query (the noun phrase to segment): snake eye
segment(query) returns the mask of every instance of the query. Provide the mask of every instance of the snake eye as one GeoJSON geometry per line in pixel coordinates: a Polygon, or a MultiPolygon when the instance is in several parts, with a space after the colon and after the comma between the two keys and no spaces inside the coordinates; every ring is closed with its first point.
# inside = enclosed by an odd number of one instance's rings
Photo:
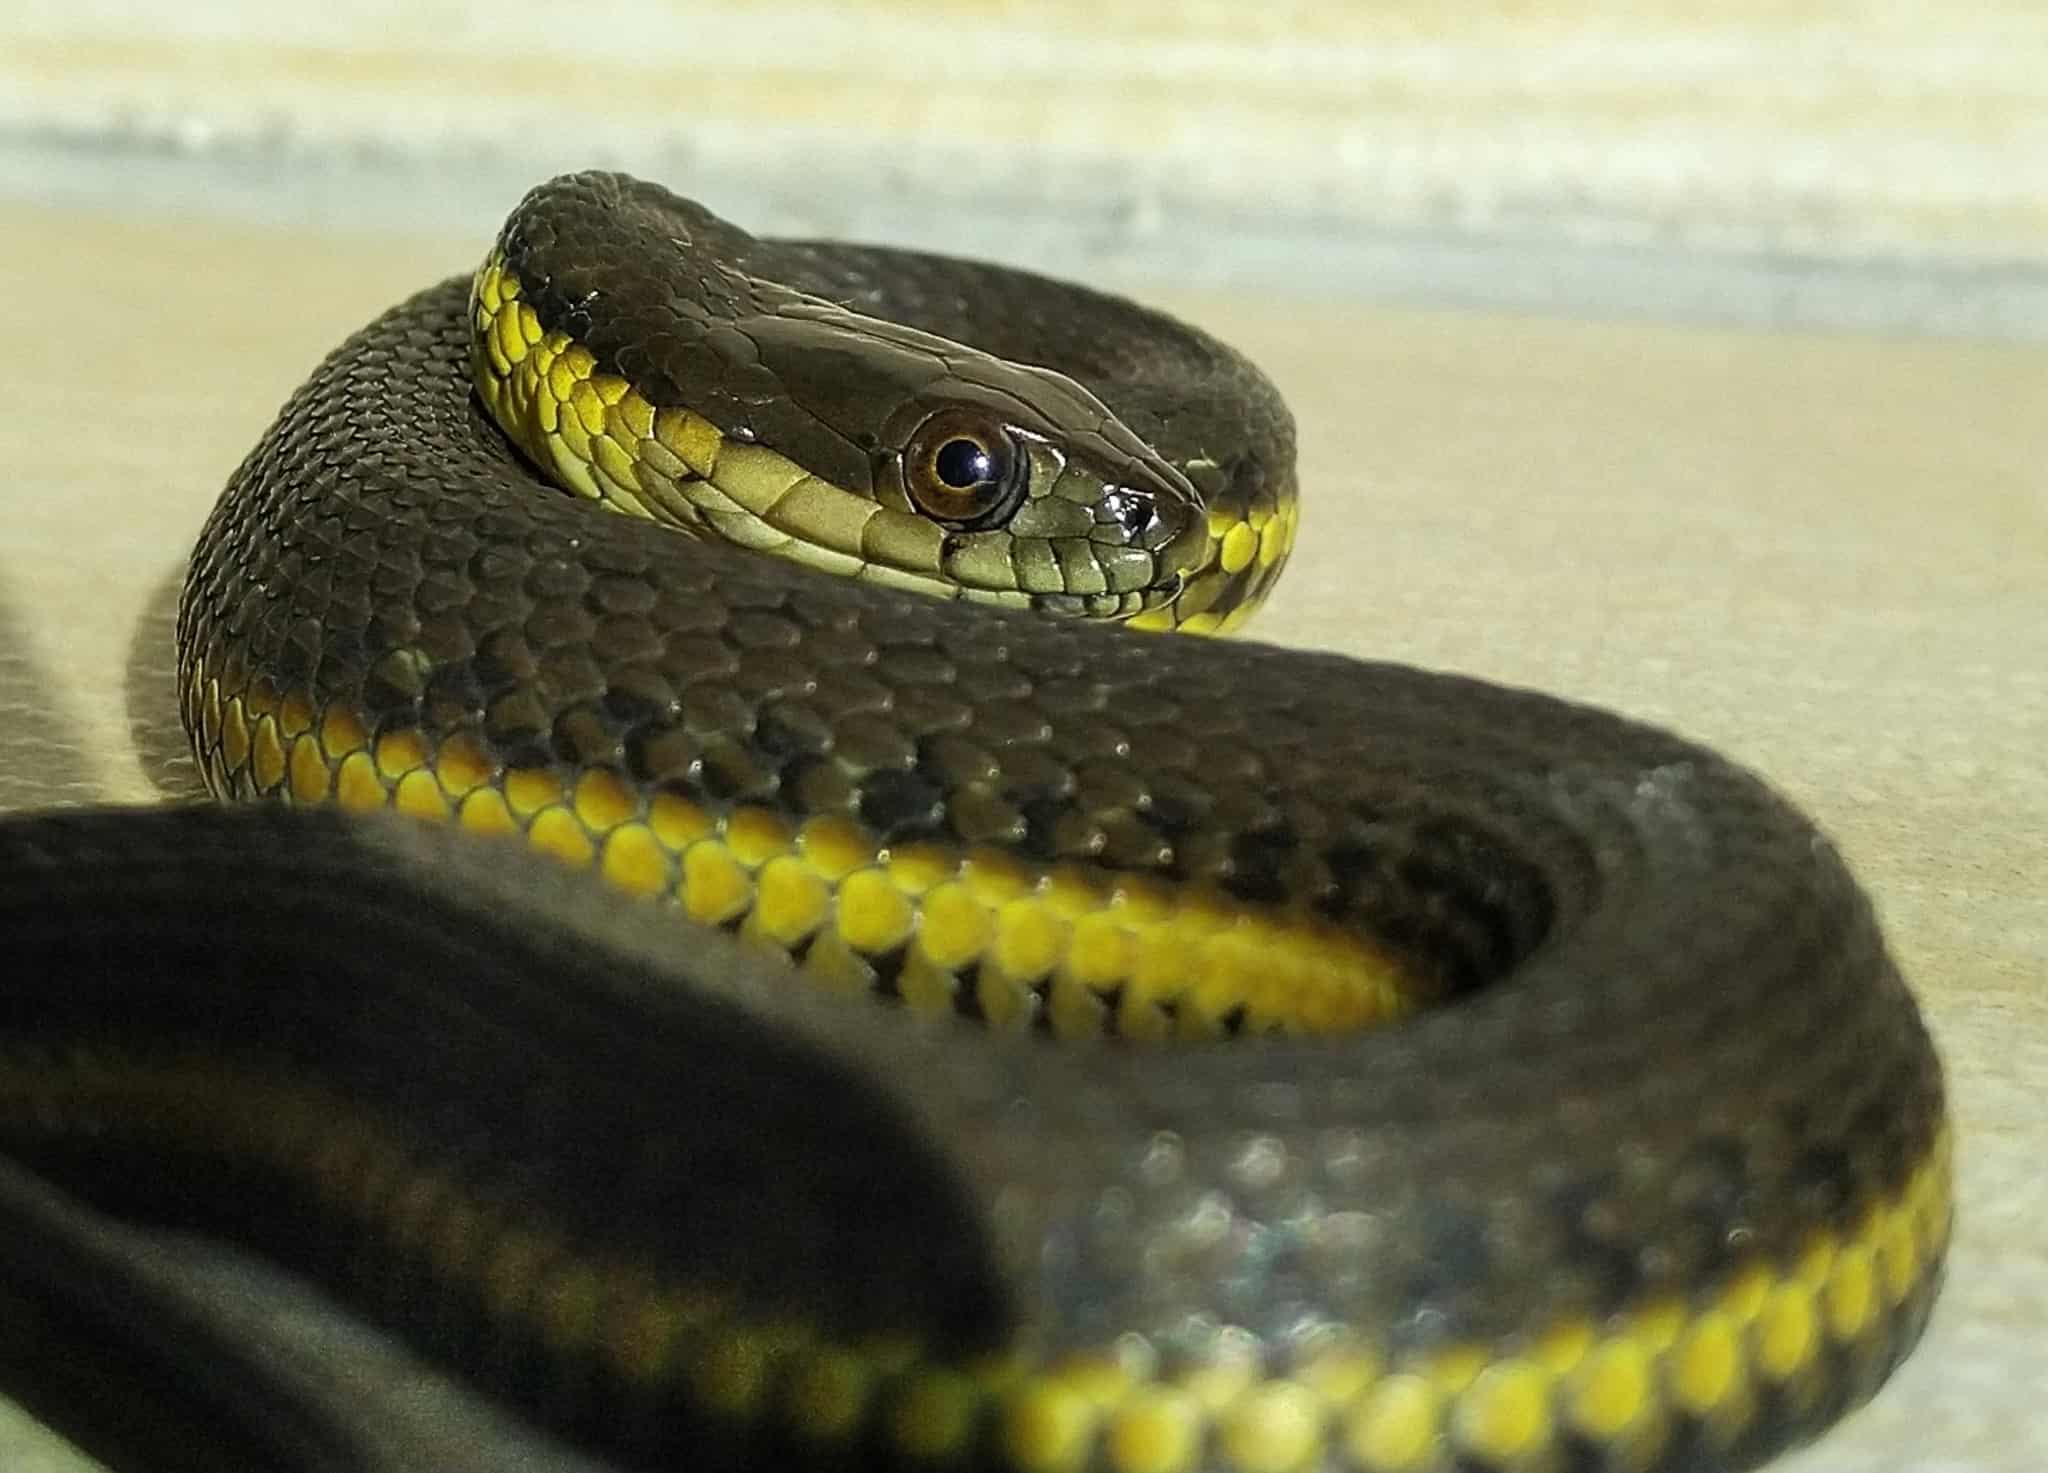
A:
{"type": "Polygon", "coordinates": [[[904,483],[912,502],[925,514],[948,526],[970,530],[997,524],[1012,514],[1030,483],[1028,461],[1008,429],[994,416],[967,409],[950,409],[933,414],[914,432],[903,453],[904,483]]]}

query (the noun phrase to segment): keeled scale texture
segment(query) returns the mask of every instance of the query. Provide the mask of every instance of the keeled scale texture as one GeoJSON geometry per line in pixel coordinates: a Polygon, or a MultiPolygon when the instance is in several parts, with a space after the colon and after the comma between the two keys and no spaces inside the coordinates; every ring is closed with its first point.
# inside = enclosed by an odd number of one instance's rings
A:
{"type": "MultiPolygon", "coordinates": [[[[1270,1040],[1153,1055],[951,1039],[945,1068],[910,1068],[867,1032],[861,1061],[902,1096],[984,1225],[1010,1308],[984,1331],[1046,1356],[1135,1334],[1158,1360],[1134,1379],[1194,1374],[1249,1346],[1272,1398],[1204,1407],[1192,1457],[1250,1469],[1286,1450],[1302,1348],[1347,1325],[1381,1367],[1437,1388],[1412,1457],[1397,1437],[1409,1424],[1317,1407],[1309,1450],[1339,1466],[1427,1467],[1454,1455],[1481,1466],[1640,1456],[1573,1410],[1570,1370],[1489,1384],[1485,1368],[1532,1366],[1542,1337],[1668,1308],[1669,1333],[1612,1332],[1653,1366],[1657,1455],[1747,1462],[1866,1393],[1918,1329],[1940,1237],[1924,1234],[1902,1290],[1834,1341],[1789,1344],[1765,1311],[1819,1243],[1864,1247],[1942,1138],[1939,1070],[1864,903],[1832,850],[1758,783],[1697,748],[1587,710],[1443,677],[1266,649],[1145,639],[896,597],[662,536],[533,487],[467,398],[459,282],[398,307],[324,364],[240,473],[196,553],[181,620],[190,720],[217,788],[252,791],[257,759],[223,757],[224,701],[277,724],[279,751],[357,720],[323,755],[374,754],[381,733],[459,748],[485,776],[544,771],[565,794],[599,773],[643,813],[665,792],[714,817],[741,807],[851,819],[883,846],[1001,840],[1034,864],[1064,856],[1367,930],[1413,967],[1480,992],[1397,1029],[1334,1041],[1270,1040]],[[1687,1412],[1674,1346],[1731,1292],[1746,1296],[1744,1399],[1722,1417],[1687,1412]]],[[[891,1299],[883,1262],[845,1261],[868,1303],[891,1299]]],[[[987,1437],[1013,1457],[1036,1445],[1008,1423],[987,1437]]],[[[1082,1452],[1133,1468],[1110,1430],[1082,1452]]],[[[920,1229],[909,1219],[862,1225],[891,1239],[920,1229]]],[[[400,772],[381,772],[372,798],[395,796],[400,772]]]]}

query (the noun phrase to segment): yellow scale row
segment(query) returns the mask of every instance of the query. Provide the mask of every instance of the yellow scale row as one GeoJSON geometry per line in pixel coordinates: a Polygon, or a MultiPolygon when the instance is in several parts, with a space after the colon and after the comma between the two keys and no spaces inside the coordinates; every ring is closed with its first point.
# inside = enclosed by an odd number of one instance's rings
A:
{"type": "Polygon", "coordinates": [[[1297,537],[1300,503],[1292,497],[1277,505],[1263,498],[1250,507],[1241,519],[1221,510],[1209,512],[1209,548],[1201,564],[1189,577],[1181,595],[1174,603],[1137,614],[1126,622],[1134,629],[1205,635],[1228,635],[1238,631],[1258,609],[1297,537]]]}
{"type": "Polygon", "coordinates": [[[677,1390],[701,1412],[746,1425],[773,1419],[806,1442],[830,1448],[877,1426],[905,1453],[939,1460],[965,1451],[989,1433],[1019,1473],[1082,1473],[1100,1454],[1114,1473],[1190,1473],[1212,1465],[1240,1473],[1304,1473],[1326,1467],[1369,1473],[1443,1473],[1460,1454],[1509,1470],[1542,1468],[1564,1433],[1592,1440],[1634,1467],[1653,1462],[1677,1413],[1702,1421],[1710,1435],[1732,1440],[1753,1415],[1760,1390],[1813,1398],[1826,1349],[1883,1334],[1943,1252],[1950,1219],[1950,1156],[1945,1132],[1899,1194],[1873,1206],[1846,1236],[1818,1235],[1791,1266],[1752,1265],[1704,1304],[1657,1303],[1603,1325],[1565,1323],[1519,1347],[1464,1346],[1392,1366],[1366,1343],[1340,1331],[1303,1351],[1290,1375],[1263,1377],[1249,1337],[1227,1344],[1210,1363],[1160,1376],[1143,1341],[1130,1336],[1108,1353],[1047,1363],[1001,1354],[958,1365],[931,1361],[907,1338],[836,1344],[799,1320],[748,1321],[718,1289],[675,1285],[645,1265],[581,1257],[549,1222],[508,1214],[407,1153],[400,1141],[365,1109],[283,1078],[242,1072],[205,1058],[147,1062],[86,1057],[14,1060],[0,1070],[0,1112],[33,1111],[41,1130],[131,1128],[263,1157],[307,1181],[334,1210],[346,1212],[504,1323],[520,1324],[566,1356],[596,1355],[629,1384],[677,1390]]]}
{"type": "MultiPolygon", "coordinates": [[[[912,1007],[950,1008],[957,972],[975,962],[996,988],[1051,976],[1051,1020],[1059,1032],[1098,1032],[1104,1017],[1100,989],[1125,988],[1117,1026],[1145,1036],[1143,1001],[1178,1000],[1183,1030],[1244,1005],[1256,1026],[1358,1027],[1403,1011],[1399,980],[1390,970],[1366,983],[1353,943],[1140,883],[1104,891],[1076,871],[1034,876],[1003,854],[956,855],[931,845],[881,852],[845,819],[820,818],[798,825],[757,809],[717,817],[677,797],[640,800],[609,774],[589,773],[570,786],[548,773],[512,772],[494,787],[489,762],[459,735],[432,749],[408,732],[371,744],[359,720],[337,707],[318,716],[302,699],[222,698],[214,681],[196,678],[189,693],[216,776],[302,801],[380,807],[511,833],[636,893],[671,893],[686,913],[775,947],[813,937],[805,973],[826,986],[867,986],[859,958],[909,944],[901,985],[912,1007]],[[1292,986],[1320,974],[1325,1002],[1305,1005],[1283,993],[1292,986]]],[[[1903,1191],[1842,1240],[1823,1236],[1789,1269],[1753,1266],[1704,1311],[1673,1303],[1641,1312],[1618,1327],[1564,1326],[1506,1358],[1484,1347],[1445,1354],[1422,1366],[1386,1367],[1364,1350],[1331,1350],[1288,1377],[1261,1380],[1250,1363],[1159,1382],[1125,1362],[980,1375],[929,1367],[890,1405],[906,1447],[930,1448],[969,1431],[999,1400],[1005,1445],[1020,1468],[1056,1473],[1083,1467],[1099,1441],[1118,1473],[1183,1473],[1196,1467],[1211,1438],[1243,1473],[1292,1473],[1326,1457],[1370,1473],[1422,1473],[1443,1467],[1452,1446],[1510,1468],[1536,1465],[1564,1427],[1604,1442],[1653,1450],[1672,1411],[1703,1418],[1732,1435],[1747,1420],[1759,1382],[1796,1385],[1814,1371],[1825,1343],[1875,1334],[1937,1260],[1949,1222],[1946,1138],[1903,1191]]],[[[875,1387],[884,1373],[848,1348],[816,1347],[817,1369],[785,1384],[789,1416],[808,1408],[825,1425],[829,1388],[875,1387]]],[[[791,1332],[726,1326],[710,1356],[724,1382],[765,1383],[791,1332]]],[[[1001,1023],[1003,992],[989,992],[983,1007],[1001,1023]]]]}
{"type": "Polygon", "coordinates": [[[805,948],[801,974],[825,989],[865,993],[875,982],[872,960],[904,949],[895,987],[914,1010],[952,1011],[959,988],[972,985],[981,1014],[995,1027],[1029,1025],[1042,1005],[1053,1032],[1066,1038],[1115,1030],[1133,1039],[1219,1035],[1234,1014],[1245,1029],[1340,1033],[1383,1023],[1411,1009],[1417,984],[1367,941],[1311,915],[1241,903],[1217,891],[1184,893],[1147,877],[1109,877],[1068,864],[1040,871],[1001,851],[922,843],[884,849],[854,821],[833,814],[800,821],[751,805],[720,814],[676,794],[640,794],[613,773],[593,769],[569,781],[546,770],[499,771],[474,738],[460,733],[433,744],[412,730],[372,738],[359,719],[339,704],[317,715],[303,697],[277,697],[261,683],[224,699],[216,681],[196,670],[188,697],[219,788],[360,810],[388,807],[488,834],[522,834],[530,845],[634,894],[672,899],[693,921],[736,928],[742,938],[782,954],[805,948]]]}
{"type": "Polygon", "coordinates": [[[624,377],[600,370],[595,354],[560,330],[545,330],[514,278],[494,255],[479,271],[475,285],[476,383],[499,425],[564,487],[613,509],[696,535],[707,531],[744,549],[782,556],[820,572],[937,597],[1028,608],[1030,596],[1006,584],[1008,551],[990,546],[975,587],[945,578],[945,532],[930,518],[845,491],[765,446],[731,441],[709,421],[686,408],[657,407],[624,377]]]}
{"type": "Polygon", "coordinates": [[[1752,1414],[1762,1384],[1817,1391],[1810,1381],[1829,1342],[1846,1345],[1883,1332],[1941,1254],[1949,1225],[1949,1156],[1945,1135],[1897,1198],[1873,1207],[1844,1239],[1820,1234],[1789,1271],[1754,1263],[1704,1307],[1663,1302],[1599,1327],[1584,1322],[1560,1325],[1511,1353],[1470,1345],[1397,1368],[1337,1335],[1290,1376],[1260,1380],[1253,1366],[1208,1368],[1169,1386],[1105,1362],[1080,1383],[1054,1372],[1007,1408],[1007,1446],[1019,1467],[1037,1473],[1070,1473],[1083,1467],[1099,1438],[1118,1473],[1187,1473],[1200,1465],[1206,1438],[1213,1436],[1226,1466],[1241,1473],[1292,1473],[1331,1465],[1377,1473],[1436,1473],[1462,1453],[1505,1469],[1540,1468],[1566,1432],[1620,1453],[1624,1465],[1646,1466],[1656,1457],[1675,1413],[1701,1420],[1713,1434],[1732,1439],[1752,1414]]]}
{"type": "MultiPolygon", "coordinates": [[[[477,339],[483,359],[476,379],[501,423],[568,488],[613,509],[687,529],[707,527],[738,545],[791,558],[822,571],[937,596],[965,596],[987,602],[1029,604],[1025,595],[997,588],[961,588],[939,580],[943,537],[935,524],[835,488],[761,446],[730,444],[712,423],[686,409],[656,408],[621,376],[600,371],[594,353],[558,330],[545,330],[516,279],[495,255],[479,270],[475,285],[477,339]]],[[[1174,604],[1146,611],[1128,621],[1134,629],[1214,635],[1234,633],[1255,613],[1297,538],[1299,500],[1262,494],[1240,513],[1210,510],[1208,552],[1174,604]]]]}
{"type": "MultiPolygon", "coordinates": [[[[825,1345],[801,1325],[729,1322],[718,1294],[641,1288],[625,1321],[600,1309],[619,1302],[622,1268],[561,1264],[546,1233],[504,1232],[484,1273],[490,1301],[566,1346],[607,1331],[610,1358],[629,1379],[682,1378],[702,1407],[733,1416],[777,1415],[822,1441],[847,1436],[878,1414],[904,1450],[933,1457],[960,1450],[991,1415],[1010,1460],[1031,1473],[1070,1473],[1102,1451],[1117,1473],[1190,1473],[1214,1452],[1240,1473],[1294,1473],[1328,1463],[1376,1473],[1424,1473],[1447,1466],[1453,1449],[1508,1467],[1538,1467],[1564,1428],[1650,1461],[1674,1411],[1733,1435],[1749,1416],[1758,1382],[1795,1386],[1815,1371],[1825,1346],[1877,1333],[1939,1258],[1950,1217],[1946,1136],[1897,1199],[1876,1206],[1845,1240],[1822,1237],[1788,1270],[1754,1265],[1706,1308],[1660,1304],[1609,1326],[1567,1325],[1512,1351],[1472,1346],[1392,1368],[1366,1348],[1332,1342],[1285,1377],[1263,1377],[1249,1358],[1159,1379],[1136,1351],[1048,1367],[1001,1359],[976,1367],[920,1366],[914,1347],[825,1345]]],[[[971,966],[982,1010],[997,1025],[1028,1019],[1037,985],[1059,1034],[1099,1033],[1117,996],[1116,1028],[1133,1037],[1209,1032],[1240,1007],[1249,1026],[1341,1031],[1386,1021],[1411,1007],[1394,966],[1357,940],[1303,918],[1127,879],[1110,886],[1067,866],[1036,874],[1007,855],[917,845],[886,852],[844,818],[788,819],[751,807],[720,815],[671,794],[644,798],[610,773],[499,772],[473,739],[392,732],[375,741],[354,714],[255,685],[224,696],[215,677],[196,669],[186,696],[215,790],[401,811],[525,840],[632,893],[672,897],[689,916],[786,952],[809,941],[803,971],[822,986],[866,990],[870,958],[908,947],[898,985],[912,1008],[947,1009],[971,966]]],[[[1293,544],[1293,501],[1211,519],[1210,604],[1245,570],[1272,570],[1293,544]]],[[[461,1259],[489,1213],[454,1201],[448,1183],[423,1177],[402,1200],[434,1205],[444,1268],[461,1259]]],[[[360,1142],[322,1157],[338,1182],[398,1169],[360,1142]]],[[[1251,611],[1251,603],[1180,619],[1185,632],[1223,632],[1251,611]]],[[[1133,623],[1174,628],[1173,615],[1157,610],[1133,623]]]]}

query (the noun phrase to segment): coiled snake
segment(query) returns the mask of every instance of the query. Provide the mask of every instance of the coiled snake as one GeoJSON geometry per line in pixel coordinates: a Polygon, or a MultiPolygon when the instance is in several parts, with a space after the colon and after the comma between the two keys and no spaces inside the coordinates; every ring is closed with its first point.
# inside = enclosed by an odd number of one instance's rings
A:
{"type": "MultiPolygon", "coordinates": [[[[754,239],[650,185],[594,173],[542,185],[512,215],[481,270],[394,307],[322,363],[236,473],[194,552],[177,627],[185,724],[215,794],[285,804],[39,817],[0,825],[0,906],[17,959],[1,1034],[6,1154],[102,1212],[226,1237],[278,1260],[518,1411],[536,1441],[627,1467],[1101,1470],[1679,1470],[1745,1466],[1810,1435],[1871,1393],[1919,1334],[1950,1226],[1948,1136],[1938,1064],[1863,897],[1829,844],[1759,781],[1695,745],[1590,709],[1440,674],[1188,636],[1234,628],[1262,598],[1294,538],[1293,426],[1267,380],[1208,336],[1127,303],[1025,274],[903,252],[754,239]]],[[[94,1335],[300,1466],[440,1466],[294,1406],[192,1306],[79,1288],[65,1205],[16,1182],[2,1275],[18,1294],[93,1307],[94,1335]]]]}

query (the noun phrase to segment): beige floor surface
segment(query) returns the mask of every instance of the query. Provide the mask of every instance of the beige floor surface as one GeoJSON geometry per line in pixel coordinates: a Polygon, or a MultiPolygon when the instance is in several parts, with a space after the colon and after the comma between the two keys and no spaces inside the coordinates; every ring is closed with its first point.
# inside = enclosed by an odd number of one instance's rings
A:
{"type": "MultiPolygon", "coordinates": [[[[1279,642],[1391,657],[1547,688],[1677,726],[1761,768],[1825,822],[1874,892],[1948,1059],[1961,1133],[1962,1218],[1947,1293],[1924,1348],[1876,1402],[1788,1470],[2036,1469],[2048,1444],[2048,1180],[2038,1166],[2048,1120],[2048,910],[2040,899],[2048,842],[2048,354],[2037,348],[1793,335],[1170,298],[1265,362],[1298,408],[1310,505],[1297,564],[1256,633],[1279,642]]],[[[0,212],[0,237],[16,287],[2,306],[10,412],[0,418],[6,520],[0,524],[0,807],[151,798],[187,789],[166,681],[168,601],[183,553],[225,475],[296,380],[344,332],[415,284],[471,264],[481,240],[331,242],[308,236],[12,208],[0,212]]],[[[11,1471],[71,1466],[28,1451],[30,1431],[0,1416],[0,1457],[11,1471]]]]}

